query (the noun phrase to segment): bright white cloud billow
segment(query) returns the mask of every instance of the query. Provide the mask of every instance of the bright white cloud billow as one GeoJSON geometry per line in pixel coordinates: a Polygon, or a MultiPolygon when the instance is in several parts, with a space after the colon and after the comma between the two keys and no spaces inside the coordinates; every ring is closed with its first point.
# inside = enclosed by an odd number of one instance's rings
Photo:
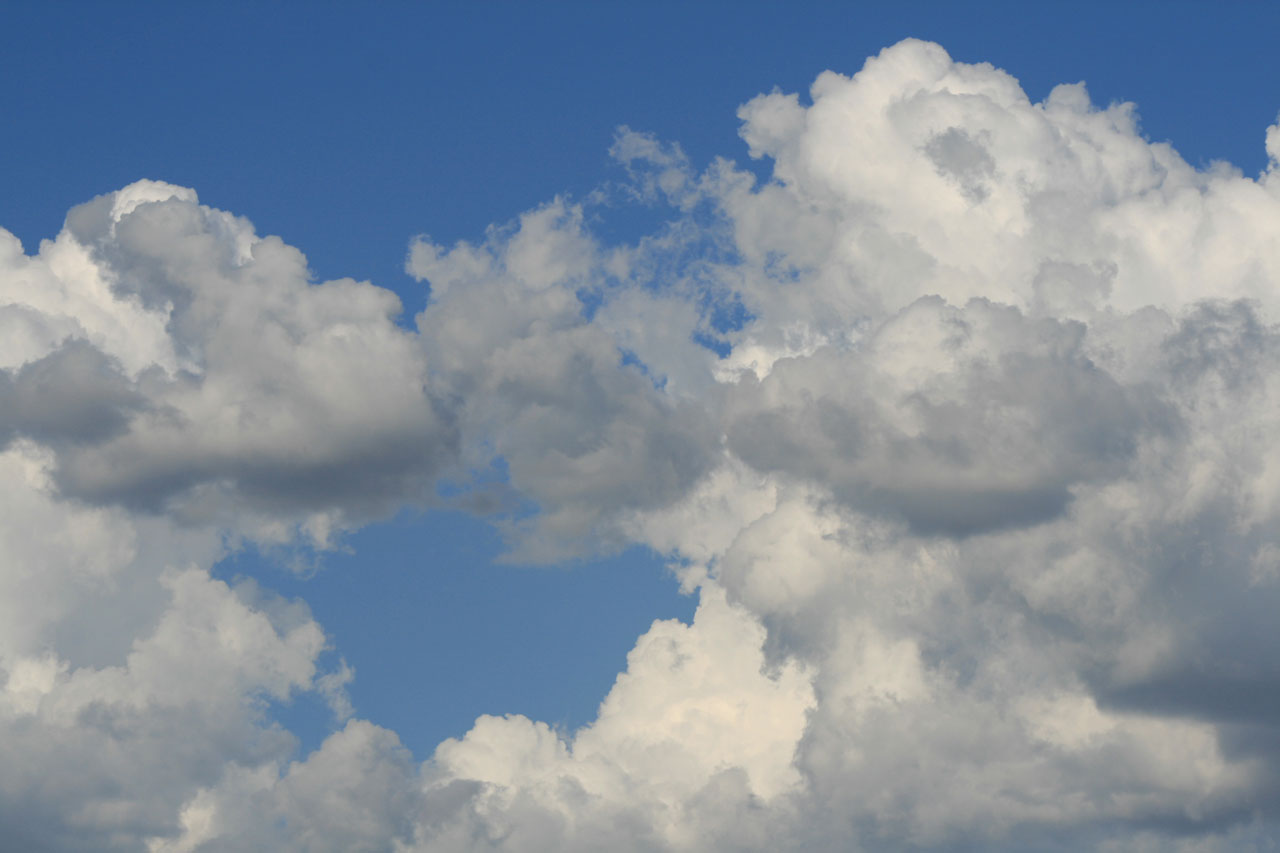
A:
{"type": "Polygon", "coordinates": [[[763,94],[740,109],[748,152],[773,162],[764,184],[726,160],[697,173],[676,148],[626,131],[614,147],[640,201],[669,207],[670,223],[634,245],[605,246],[592,235],[583,208],[559,199],[470,244],[412,243],[407,269],[432,287],[414,332],[395,324],[399,303],[388,291],[349,280],[311,284],[302,254],[175,186],[143,181],[72,210],[63,233],[30,256],[0,231],[0,608],[0,821],[23,848],[168,851],[295,850],[1253,849],[1276,842],[1280,775],[1280,443],[1280,124],[1265,131],[1271,168],[1254,180],[1221,163],[1200,171],[1138,133],[1131,106],[1093,107],[1082,85],[1060,86],[1037,105],[1001,70],[953,62],[939,46],[908,41],[886,50],[852,78],[824,72],[810,95],[763,94]],[[316,691],[345,717],[344,671],[318,668],[325,637],[304,606],[208,573],[237,538],[327,544],[333,533],[433,496],[438,482],[505,525],[514,554],[548,561],[641,543],[666,554],[700,603],[692,623],[658,622],[639,640],[594,723],[570,733],[518,716],[487,716],[417,766],[392,731],[352,718],[311,755],[292,761],[293,738],[270,719],[269,702],[316,691]]]}

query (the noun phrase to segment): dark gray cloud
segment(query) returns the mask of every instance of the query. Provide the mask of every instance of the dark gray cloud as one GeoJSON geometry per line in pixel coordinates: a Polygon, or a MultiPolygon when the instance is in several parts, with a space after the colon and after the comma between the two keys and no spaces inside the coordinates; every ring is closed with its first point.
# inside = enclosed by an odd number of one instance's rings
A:
{"type": "Polygon", "coordinates": [[[119,364],[84,340],[69,340],[50,354],[13,370],[0,371],[0,437],[22,436],[40,443],[57,446],[99,444],[125,431],[132,415],[146,405],[146,399],[121,372],[119,364]]]}
{"type": "Polygon", "coordinates": [[[1072,485],[1122,475],[1145,433],[1177,429],[1177,413],[1146,384],[1124,387],[1085,355],[1083,325],[1031,319],[1012,309],[976,302],[955,310],[936,300],[925,300],[892,317],[855,347],[842,351],[829,346],[805,358],[780,361],[762,382],[743,382],[735,389],[727,431],[731,450],[754,467],[826,484],[840,500],[861,511],[899,517],[921,534],[960,536],[1044,522],[1061,514],[1070,502],[1072,485]],[[940,331],[944,343],[932,351],[923,340],[918,351],[908,356],[880,346],[880,339],[909,323],[926,339],[940,331]],[[908,385],[896,382],[893,372],[910,357],[928,362],[908,385]]]}

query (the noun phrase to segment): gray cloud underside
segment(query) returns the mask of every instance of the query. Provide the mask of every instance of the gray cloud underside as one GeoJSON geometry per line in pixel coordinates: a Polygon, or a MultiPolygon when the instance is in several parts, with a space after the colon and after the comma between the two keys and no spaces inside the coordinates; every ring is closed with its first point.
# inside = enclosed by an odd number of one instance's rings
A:
{"type": "Polygon", "coordinates": [[[24,850],[316,850],[1257,849],[1276,845],[1280,776],[1280,540],[1280,328],[1280,124],[1265,133],[1271,168],[1253,180],[1220,163],[1200,171],[1138,133],[1132,106],[1093,107],[1082,85],[1061,86],[1036,105],[999,69],[955,63],[937,46],[910,40],[880,53],[852,78],[824,72],[809,95],[763,94],[739,110],[748,151],[774,167],[763,184],[727,160],[696,172],[676,147],[624,130],[614,146],[632,202],[665,206],[668,225],[634,244],[606,245],[591,234],[587,207],[559,199],[453,248],[415,239],[406,265],[432,289],[428,307],[406,329],[393,293],[355,280],[312,283],[302,253],[178,187],[145,180],[71,210],[62,233],[30,255],[0,230],[0,826],[24,850]],[[487,716],[418,764],[391,732],[356,716],[344,691],[351,669],[320,664],[327,640],[305,606],[209,574],[232,542],[331,546],[342,532],[408,505],[442,502],[492,512],[518,558],[549,562],[643,544],[665,554],[700,605],[692,625],[658,621],[637,643],[592,725],[567,733],[519,716],[487,716]],[[301,759],[269,708],[308,691],[330,702],[336,732],[301,759]]]}

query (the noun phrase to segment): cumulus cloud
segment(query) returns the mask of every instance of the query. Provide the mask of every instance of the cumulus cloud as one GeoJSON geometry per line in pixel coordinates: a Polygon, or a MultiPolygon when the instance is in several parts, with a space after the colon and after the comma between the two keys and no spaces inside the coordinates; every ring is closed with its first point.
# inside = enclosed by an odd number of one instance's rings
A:
{"type": "Polygon", "coordinates": [[[1264,134],[1271,167],[1254,179],[1220,163],[1201,171],[1139,133],[1132,104],[1095,108],[1082,84],[1060,86],[1036,104],[1001,70],[953,62],[940,46],[910,40],[883,51],[854,76],[820,74],[807,97],[776,92],[750,100],[739,112],[748,154],[773,164],[764,182],[724,159],[699,172],[676,147],[624,130],[612,150],[632,181],[627,197],[669,211],[662,229],[629,245],[606,245],[590,233],[586,206],[556,199],[471,243],[412,242],[406,267],[431,289],[413,332],[396,325],[393,295],[354,280],[311,284],[302,254],[181,188],[145,181],[72,210],[62,233],[30,256],[0,231],[0,466],[13,487],[4,494],[0,811],[29,845],[164,850],[298,850],[1241,849],[1275,843],[1280,782],[1280,650],[1273,616],[1280,604],[1280,458],[1273,432],[1280,401],[1280,185],[1275,166],[1280,124],[1264,134]],[[270,718],[267,702],[314,690],[348,716],[340,691],[350,671],[319,669],[324,633],[301,605],[209,577],[228,535],[317,541],[406,502],[429,502],[442,482],[451,498],[496,517],[520,557],[550,561],[642,543],[664,554],[699,605],[692,623],[658,622],[641,637],[593,723],[570,733],[518,716],[487,716],[417,766],[390,731],[354,718],[305,758],[270,718]]]}
{"type": "Polygon", "coordinates": [[[7,321],[26,332],[10,356],[0,389],[13,399],[4,427],[55,450],[54,476],[62,495],[94,503],[173,513],[195,523],[210,522],[245,506],[262,524],[309,521],[315,530],[385,512],[405,500],[421,500],[430,477],[452,455],[453,429],[427,396],[422,350],[395,323],[399,302],[389,291],[347,279],[311,285],[304,256],[275,237],[258,238],[248,221],[199,205],[191,190],[144,181],[71,210],[63,232],[33,257],[10,254],[5,290],[7,321]]]}
{"type": "Polygon", "coordinates": [[[493,232],[484,246],[462,244],[446,250],[420,238],[412,245],[407,269],[432,287],[432,301],[417,322],[435,388],[448,401],[464,440],[463,456],[474,469],[501,461],[512,485],[542,509],[538,517],[515,524],[522,557],[545,560],[616,547],[627,542],[618,529],[620,515],[638,508],[658,508],[678,498],[710,467],[717,441],[713,422],[696,402],[663,392],[643,364],[627,364],[609,329],[584,317],[579,290],[601,286],[608,257],[583,230],[581,210],[558,201],[523,216],[511,230],[493,232]]]}

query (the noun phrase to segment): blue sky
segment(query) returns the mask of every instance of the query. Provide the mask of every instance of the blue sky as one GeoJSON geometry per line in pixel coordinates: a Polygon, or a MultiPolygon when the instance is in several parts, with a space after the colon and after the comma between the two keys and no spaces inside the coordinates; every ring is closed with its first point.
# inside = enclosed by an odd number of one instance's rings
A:
{"type": "MultiPolygon", "coordinates": [[[[1009,487],[1003,473],[966,498],[971,471],[932,485],[922,497],[864,460],[841,467],[855,430],[824,433],[827,414],[808,416],[801,401],[827,397],[865,416],[844,390],[815,386],[802,364],[822,353],[752,331],[778,311],[777,329],[798,329],[832,347],[835,333],[823,323],[848,306],[831,293],[816,298],[810,320],[752,291],[750,218],[732,206],[729,191],[707,190],[684,208],[677,192],[657,201],[627,200],[628,174],[609,153],[623,127],[684,150],[684,166],[654,159],[654,169],[693,180],[722,156],[764,183],[795,152],[766,138],[766,118],[740,118],[739,107],[768,92],[798,93],[801,108],[813,105],[808,87],[826,69],[853,76],[868,58],[907,37],[939,43],[956,63],[989,63],[1016,79],[1033,103],[1043,101],[1057,84],[1084,81],[1097,109],[1128,100],[1138,106],[1137,142],[1169,142],[1192,170],[1204,175],[1214,161],[1232,162],[1251,182],[1269,167],[1264,135],[1280,113],[1280,77],[1273,70],[1280,9],[1275,4],[1129,3],[765,3],[359,4],[349,3],[99,4],[10,2],[0,12],[0,225],[18,238],[31,257],[60,232],[69,209],[144,178],[196,189],[201,204],[248,218],[258,236],[275,235],[304,253],[314,282],[349,277],[392,290],[404,306],[396,322],[405,333],[443,341],[487,322],[480,316],[445,329],[451,318],[476,309],[459,300],[422,321],[415,319],[448,284],[450,299],[474,284],[458,256],[445,257],[458,240],[486,246],[500,259],[493,268],[515,269],[518,233],[577,252],[572,209],[540,232],[531,220],[515,226],[517,217],[561,199],[564,205],[585,204],[584,229],[598,241],[588,278],[615,310],[590,328],[605,327],[624,356],[622,379],[599,378],[601,404],[612,413],[616,391],[619,431],[634,424],[644,439],[629,451],[639,459],[633,472],[635,492],[622,499],[609,489],[564,498],[561,473],[552,478],[541,465],[575,452],[542,436],[572,429],[558,421],[551,428],[503,397],[478,414],[434,411],[421,444],[456,442],[454,461],[424,468],[426,487],[397,487],[382,495],[335,496],[252,490],[252,467],[271,465],[270,452],[254,444],[232,463],[222,450],[172,476],[196,482],[211,466],[230,465],[234,502],[210,516],[235,522],[201,520],[216,542],[248,542],[226,560],[209,562],[212,544],[191,545],[191,563],[208,569],[210,579],[236,584],[252,577],[262,588],[305,603],[330,644],[312,657],[322,672],[349,663],[356,676],[344,687],[352,708],[334,718],[332,695],[315,684],[269,700],[266,716],[300,738],[292,758],[303,760],[350,717],[393,731],[418,763],[428,761],[442,739],[463,737],[480,714],[520,714],[549,724],[565,737],[593,721],[637,641],[655,619],[677,619],[690,626],[700,601],[714,615],[719,588],[753,613],[765,637],[760,653],[782,687],[806,671],[819,694],[844,695],[815,673],[857,669],[823,656],[847,640],[839,630],[820,640],[805,633],[825,621],[799,603],[804,589],[826,589],[831,580],[783,579],[773,588],[753,574],[767,558],[735,556],[753,546],[763,553],[798,530],[821,530],[820,543],[860,541],[849,518],[890,518],[923,541],[951,530],[964,561],[981,562],[989,533],[992,552],[1008,560],[1025,542],[996,540],[1007,524],[989,513],[1017,516],[1016,507],[992,495],[1009,487]],[[723,279],[744,282],[732,298],[750,302],[745,327],[729,329],[722,354],[758,345],[787,363],[774,376],[794,384],[772,393],[800,395],[772,413],[746,391],[729,403],[716,396],[729,380],[690,368],[682,351],[661,344],[666,314],[626,316],[629,279],[606,266],[606,248],[631,246],[673,222],[671,233],[695,233],[686,247],[705,254],[728,239],[727,221],[737,227],[735,253],[725,263],[746,265],[723,279]],[[762,478],[776,478],[810,513],[773,529],[744,523],[742,538],[702,556],[698,529],[678,535],[651,532],[676,517],[695,514],[683,501],[720,469],[718,452],[762,478]],[[472,515],[428,497],[470,470],[481,481],[501,475],[513,454],[517,475],[493,491],[543,536],[555,544],[542,552],[503,526],[512,514],[472,515]],[[304,542],[305,513],[332,506],[347,514],[331,551],[304,542]],[[440,264],[405,267],[412,240],[422,235],[439,249],[440,264]],[[713,576],[698,593],[699,578],[685,572],[686,593],[668,563],[686,567],[706,559],[713,576]],[[656,390],[618,392],[640,372],[625,373],[629,365],[656,382],[656,390]],[[933,507],[938,495],[951,495],[967,508],[933,507]],[[734,414],[703,419],[697,405],[734,414]],[[740,132],[749,119],[760,135],[744,141],[740,132]],[[668,452],[678,473],[661,479],[668,452]],[[769,156],[749,158],[748,142],[769,156]],[[270,530],[291,530],[282,545],[270,530]],[[257,514],[249,522],[236,513],[257,514]]],[[[1087,371],[1061,382],[1082,395],[1075,403],[1027,402],[1054,458],[1014,477],[1045,478],[1034,493],[1011,492],[1015,503],[1042,500],[1051,518],[1085,502],[1088,490],[1111,477],[1113,458],[1147,446],[1142,430],[1188,400],[1173,380],[1160,408],[1135,391],[1096,390],[1087,371]],[[1058,436],[1054,423],[1085,410],[1100,412],[1096,419],[1058,436]]],[[[1267,298],[1266,237],[1230,236],[1232,228],[1221,226],[1228,235],[1204,250],[1222,263],[1205,269],[1227,281],[1230,255],[1265,258],[1255,264],[1255,277],[1238,286],[1169,285],[1168,304],[1160,300],[1159,272],[1128,273],[1138,254],[1100,249],[1078,269],[1120,269],[1109,312],[1138,317],[1137,307],[1151,304],[1169,312],[1169,323],[1188,322],[1196,299],[1267,298]]],[[[61,499],[99,511],[138,512],[137,542],[151,542],[148,525],[174,524],[175,533],[156,534],[155,554],[164,553],[185,535],[204,502],[146,504],[145,484],[112,492],[89,481],[105,468],[75,468],[84,440],[73,429],[48,440],[59,461],[51,470],[61,499]]],[[[1113,372],[1115,388],[1164,388],[1165,374],[1135,378],[1136,365],[1160,360],[1148,353],[1104,365],[1114,328],[1072,306],[1048,308],[1044,289],[1020,303],[993,271],[990,294],[964,278],[986,262],[955,262],[956,275],[921,292],[922,300],[936,293],[958,311],[977,311],[969,297],[982,297],[1095,330],[1101,343],[1082,345],[1080,359],[1113,372]]],[[[1174,666],[1150,682],[1110,683],[1100,664],[1080,665],[1064,684],[1087,684],[1101,706],[1131,708],[1179,719],[1179,686],[1195,680],[1174,666]]],[[[987,154],[988,131],[964,131],[958,137],[932,136],[938,172],[963,182],[1005,174],[1008,152],[987,154]],[[985,160],[963,160],[976,139],[985,160]]],[[[112,595],[137,588],[138,622],[132,624],[133,603],[103,633],[122,630],[121,650],[147,636],[143,626],[164,624],[144,570],[129,568],[112,585],[112,595]]],[[[935,448],[964,444],[967,435],[947,433],[926,451],[910,444],[900,464],[936,472],[956,462],[935,448]]],[[[57,803],[42,806],[53,818],[27,831],[52,849],[74,849],[73,831],[59,827],[57,803]]],[[[793,279],[801,281],[820,267],[805,236],[769,251],[794,258],[793,279]]],[[[1239,558],[1255,568],[1266,563],[1266,533],[1252,527],[1221,550],[1255,555],[1239,558]]],[[[1203,642],[1200,660],[1216,662],[1233,643],[1226,628],[1186,639],[1188,650],[1203,642]]],[[[476,394],[485,381],[461,368],[430,404],[476,394]]],[[[973,632],[941,625],[913,629],[941,644],[924,656],[965,645],[973,632]],[[954,628],[954,642],[938,638],[954,628]]],[[[891,300],[865,312],[848,329],[866,330],[911,312],[891,300]]],[[[678,252],[653,247],[638,250],[672,266],[675,279],[706,273],[678,252]]],[[[972,826],[921,826],[902,831],[942,843],[970,837],[972,826]]],[[[946,268],[945,251],[928,247],[932,226],[923,223],[915,233],[903,218],[885,232],[909,236],[946,268]]],[[[144,372],[134,372],[112,406],[125,413],[145,390],[144,372]]],[[[995,382],[1013,399],[1041,381],[1003,374],[995,382]]],[[[976,614],[1040,607],[1032,584],[1018,605],[983,604],[976,614]]],[[[758,797],[782,783],[752,764],[747,771],[758,797]]],[[[167,817],[146,818],[156,838],[176,831],[176,806],[167,817]]],[[[316,480],[299,479],[298,489],[346,475],[359,463],[347,460],[316,480]]],[[[1154,633],[1127,642],[1117,660],[1162,642],[1154,633]]],[[[1173,810],[1197,797],[1231,799],[1226,793],[1170,793],[1173,810]]],[[[858,788],[833,770],[823,783],[836,792],[858,788]]],[[[895,203],[864,189],[875,181],[858,177],[851,185],[891,210],[895,203]]],[[[26,420],[11,427],[0,419],[0,438],[35,431],[26,420]]],[[[663,280],[635,285],[640,300],[665,291],[663,280]]],[[[1116,816],[1080,818],[1084,838],[1116,816]]],[[[846,827],[814,836],[817,846],[856,831],[846,827]]],[[[1259,497],[1239,517],[1262,518],[1267,499],[1259,497]]],[[[1243,604],[1233,597],[1215,611],[1227,621],[1243,604]]],[[[402,432],[372,432],[371,444],[398,442],[402,432]]],[[[1008,817],[1009,835],[1000,837],[1017,848],[1021,823],[1008,817]]],[[[874,594],[831,586],[830,600],[874,594]]],[[[431,365],[446,363],[449,356],[442,343],[426,357],[431,365]]],[[[747,499],[755,486],[739,485],[722,500],[747,499]]],[[[1223,534],[1205,509],[1205,540],[1223,534]]],[[[857,365],[826,366],[841,376],[862,376],[857,365]]],[[[1232,749],[1223,746],[1224,778],[1235,772],[1232,749]]],[[[998,191],[963,183],[970,200],[998,191]]],[[[981,466],[986,451],[970,448],[959,455],[981,466]]],[[[1265,214],[1241,207],[1240,221],[1265,221],[1265,214]]],[[[1213,728],[1223,745],[1247,734],[1213,728]]],[[[980,399],[985,386],[972,376],[963,387],[980,399]]],[[[1275,636],[1262,627],[1255,641],[1270,648],[1275,636]]],[[[76,656],[41,640],[72,667],[76,656]]],[[[23,361],[3,365],[20,384],[23,361]]],[[[1133,486],[1154,504],[1156,485],[1133,486]]],[[[1172,336],[1161,352],[1165,359],[1184,338],[1172,336]]],[[[140,545],[133,566],[141,566],[152,545],[140,545]]],[[[214,777],[199,777],[204,789],[222,791],[214,777]]],[[[1271,494],[1262,486],[1241,486],[1241,493],[1271,494]]],[[[1252,836],[1236,835],[1221,843],[1245,845],[1252,836]]],[[[1046,260],[1042,272],[1068,254],[1065,249],[1046,260]]],[[[1230,806],[1248,810],[1252,801],[1243,795],[1230,806]]],[[[825,196],[815,191],[810,210],[821,209],[825,196]]],[[[968,317],[966,328],[998,328],[968,317]]],[[[999,455],[991,457],[991,471],[1010,463],[999,455]]],[[[1106,192],[1127,193],[1118,177],[1106,192]]],[[[816,560],[822,544],[800,551],[816,560]]],[[[1046,555],[1062,553],[1061,544],[1044,546],[1046,555]]],[[[1001,337],[993,351],[1016,346],[1001,337]]],[[[471,777],[440,759],[459,779],[471,777]]],[[[12,801],[0,809],[0,818],[17,808],[12,801]]],[[[1217,718],[1205,717],[1205,726],[1226,726],[1217,718]]],[[[1271,823],[1256,831],[1273,840],[1271,823]]],[[[127,365],[129,356],[111,352],[111,358],[127,365]]],[[[413,468],[397,456],[387,465],[413,468]]],[[[1171,425],[1161,436],[1182,435],[1171,425]]],[[[1182,173],[1161,159],[1169,174],[1182,173]]],[[[1131,246],[1151,246],[1135,236],[1131,246]]],[[[783,180],[804,187],[802,177],[783,180]]],[[[776,559],[789,566],[796,556],[776,559]]]]}
{"type": "Polygon", "coordinates": [[[442,243],[479,236],[484,228],[563,193],[580,196],[617,175],[606,154],[616,128],[623,124],[680,143],[698,165],[718,155],[745,162],[735,111],[745,100],[773,88],[803,93],[820,70],[857,71],[865,57],[907,36],[939,41],[957,60],[992,63],[1011,72],[1037,101],[1058,83],[1086,80],[1095,102],[1135,101],[1148,137],[1172,141],[1192,163],[1224,158],[1253,174],[1266,164],[1258,130],[1274,119],[1277,84],[1267,72],[1276,10],[1268,3],[1163,3],[1158,14],[1142,3],[987,3],[657,4],[384,3],[372,11],[355,4],[233,3],[214,6],[131,3],[122,8],[84,4],[6,3],[1,110],[11,119],[4,145],[6,226],[28,244],[56,233],[69,206],[145,175],[195,187],[209,203],[250,216],[263,233],[278,233],[305,249],[318,277],[366,276],[412,299],[421,292],[402,273],[406,236],[426,232],[442,243]]]}

